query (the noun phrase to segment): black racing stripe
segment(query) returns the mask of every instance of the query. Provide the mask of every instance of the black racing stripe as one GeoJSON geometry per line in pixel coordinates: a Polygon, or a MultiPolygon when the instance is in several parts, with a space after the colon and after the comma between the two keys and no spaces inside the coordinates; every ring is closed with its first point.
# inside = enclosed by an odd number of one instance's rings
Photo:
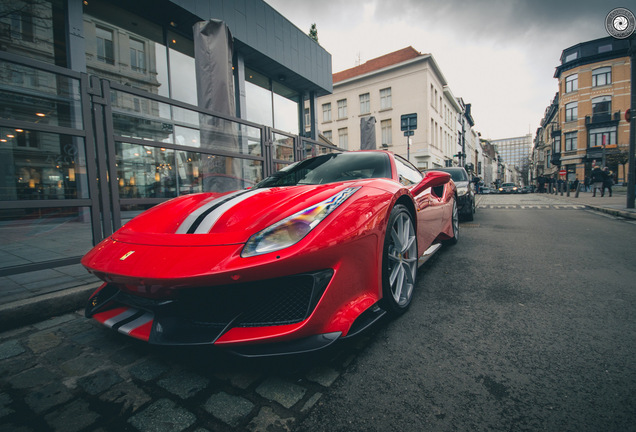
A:
{"type": "Polygon", "coordinates": [[[221,201],[215,205],[211,207],[201,214],[193,223],[188,230],[186,234],[193,234],[206,217],[212,212],[219,207],[229,201],[246,193],[250,192],[250,189],[243,192],[232,196],[226,199],[221,201]]]}
{"type": "Polygon", "coordinates": [[[129,317],[116,323],[112,326],[112,329],[117,330],[122,326],[130,322],[139,318],[145,314],[145,313],[146,312],[141,310],[129,317]]]}

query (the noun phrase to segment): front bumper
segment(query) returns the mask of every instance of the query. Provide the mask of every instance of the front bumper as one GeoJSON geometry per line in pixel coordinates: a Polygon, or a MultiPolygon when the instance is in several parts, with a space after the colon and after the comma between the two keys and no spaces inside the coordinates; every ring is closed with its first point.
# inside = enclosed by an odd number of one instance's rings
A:
{"type": "MultiPolygon", "coordinates": [[[[311,315],[334,275],[334,271],[330,269],[261,281],[223,286],[176,289],[170,298],[148,298],[132,294],[134,287],[112,283],[106,283],[90,297],[84,314],[121,333],[153,344],[166,345],[213,345],[231,329],[242,329],[243,333],[253,329],[255,334],[264,333],[258,329],[275,326],[281,334],[296,328],[311,315]]],[[[304,343],[305,348],[332,342],[334,332],[330,332],[332,336],[304,343]]]]}

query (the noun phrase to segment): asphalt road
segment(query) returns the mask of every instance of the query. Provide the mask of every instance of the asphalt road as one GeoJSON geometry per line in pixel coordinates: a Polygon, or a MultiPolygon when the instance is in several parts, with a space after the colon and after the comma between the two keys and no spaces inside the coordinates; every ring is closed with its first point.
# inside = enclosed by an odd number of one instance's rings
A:
{"type": "Polygon", "coordinates": [[[522,209],[518,198],[483,197],[474,222],[461,224],[461,241],[455,246],[444,248],[420,270],[418,286],[410,310],[401,317],[375,328],[363,341],[364,348],[306,418],[294,430],[311,431],[636,431],[636,224],[588,210],[548,205],[522,209]]]}

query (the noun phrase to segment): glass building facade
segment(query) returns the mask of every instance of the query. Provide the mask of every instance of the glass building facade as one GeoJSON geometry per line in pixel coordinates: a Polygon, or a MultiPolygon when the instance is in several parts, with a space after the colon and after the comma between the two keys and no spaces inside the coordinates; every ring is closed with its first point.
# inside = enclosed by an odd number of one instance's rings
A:
{"type": "MultiPolygon", "coordinates": [[[[224,192],[250,186],[289,163],[309,155],[339,150],[300,134],[306,120],[300,109],[306,100],[315,105],[315,98],[331,91],[330,85],[306,76],[302,68],[284,65],[285,59],[273,59],[245,27],[232,18],[226,24],[235,35],[232,66],[237,113],[226,115],[199,108],[192,27],[195,22],[213,18],[226,21],[222,13],[215,14],[212,0],[190,2],[190,10],[169,1],[41,0],[16,0],[0,18],[0,239],[0,302],[5,303],[96,281],[78,265],[81,255],[141,211],[175,196],[198,192],[224,192]]],[[[260,25],[265,34],[276,34],[266,18],[273,15],[276,23],[291,25],[261,0],[255,8],[243,11],[244,18],[260,25]]],[[[295,28],[287,42],[301,56],[298,44],[311,43],[323,76],[331,78],[330,55],[295,28]]]]}

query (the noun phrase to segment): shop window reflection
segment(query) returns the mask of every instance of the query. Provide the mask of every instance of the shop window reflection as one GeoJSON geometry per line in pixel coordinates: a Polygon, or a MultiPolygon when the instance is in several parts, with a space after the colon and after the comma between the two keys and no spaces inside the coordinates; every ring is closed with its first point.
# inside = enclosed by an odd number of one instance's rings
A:
{"type": "Polygon", "coordinates": [[[88,190],[86,172],[86,161],[83,139],[77,137],[18,129],[0,128],[0,200],[69,199],[88,198],[88,190]]]}
{"type": "Polygon", "coordinates": [[[118,142],[116,146],[117,162],[117,176],[120,198],[166,198],[175,197],[177,193],[177,184],[175,170],[174,151],[169,149],[118,142]]]}

